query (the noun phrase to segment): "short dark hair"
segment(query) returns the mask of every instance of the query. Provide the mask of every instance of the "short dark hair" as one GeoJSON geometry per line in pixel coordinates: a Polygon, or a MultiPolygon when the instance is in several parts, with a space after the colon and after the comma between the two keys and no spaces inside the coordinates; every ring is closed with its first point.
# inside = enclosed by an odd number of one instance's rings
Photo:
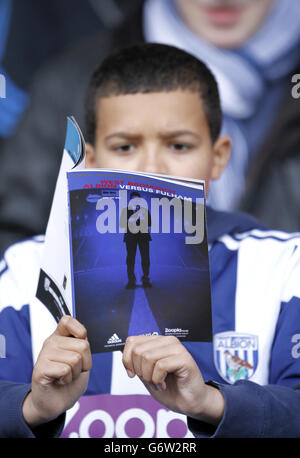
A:
{"type": "Polygon", "coordinates": [[[222,114],[217,83],[212,73],[204,63],[188,53],[173,46],[154,43],[143,43],[120,49],[107,57],[103,61],[95,70],[92,75],[87,89],[85,111],[86,133],[86,140],[94,145],[97,120],[96,109],[99,98],[117,95],[158,92],[167,92],[179,89],[195,92],[200,95],[210,131],[212,141],[216,140],[220,133],[222,121],[222,114]]]}

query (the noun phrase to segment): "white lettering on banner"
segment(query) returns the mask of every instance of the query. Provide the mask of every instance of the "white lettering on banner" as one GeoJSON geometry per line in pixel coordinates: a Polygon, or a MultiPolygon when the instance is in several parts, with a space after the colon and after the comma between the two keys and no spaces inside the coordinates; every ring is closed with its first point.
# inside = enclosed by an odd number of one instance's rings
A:
{"type": "Polygon", "coordinates": [[[140,438],[146,438],[153,437],[155,431],[155,427],[153,419],[148,412],[142,409],[138,408],[132,408],[123,412],[118,418],[116,422],[116,427],[115,429],[117,438],[129,438],[125,431],[125,427],[127,422],[132,419],[136,418],[142,421],[144,425],[144,431],[140,438]]]}
{"type": "Polygon", "coordinates": [[[296,334],[292,336],[291,342],[295,343],[297,344],[293,346],[291,352],[292,357],[296,359],[300,357],[300,334],[296,334]],[[296,343],[297,342],[299,343],[296,343]]]}
{"type": "MultiPolygon", "coordinates": [[[[146,410],[139,408],[130,408],[121,413],[115,421],[109,413],[101,409],[91,411],[83,417],[79,425],[78,432],[74,431],[69,433],[68,437],[73,438],[91,438],[90,430],[94,422],[102,422],[104,426],[104,433],[96,437],[107,438],[113,438],[114,434],[118,438],[130,438],[126,432],[126,426],[128,422],[133,419],[138,419],[143,423],[144,429],[139,438],[150,438],[154,437],[161,438],[173,438],[168,433],[168,426],[174,420],[182,422],[186,430],[185,438],[192,438],[194,437],[187,427],[185,416],[174,412],[163,409],[158,409],[156,418],[152,417],[146,410]]],[[[71,422],[74,417],[74,414],[69,417],[67,415],[65,427],[71,422]]],[[[75,413],[79,412],[77,408],[75,413]]]]}
{"type": "MultiPolygon", "coordinates": [[[[169,423],[174,420],[179,420],[186,425],[186,423],[184,415],[170,411],[167,411],[163,409],[159,409],[157,413],[157,428],[156,437],[161,438],[170,438],[167,429],[169,423]]],[[[186,428],[187,430],[187,434],[186,432],[185,438],[192,438],[194,437],[192,433],[186,428]]]]}
{"type": "Polygon", "coordinates": [[[100,437],[107,438],[112,438],[114,433],[114,422],[112,418],[108,413],[103,410],[95,410],[86,415],[82,421],[79,428],[79,438],[90,438],[89,431],[91,426],[94,421],[102,421],[105,427],[105,433],[100,437]]]}

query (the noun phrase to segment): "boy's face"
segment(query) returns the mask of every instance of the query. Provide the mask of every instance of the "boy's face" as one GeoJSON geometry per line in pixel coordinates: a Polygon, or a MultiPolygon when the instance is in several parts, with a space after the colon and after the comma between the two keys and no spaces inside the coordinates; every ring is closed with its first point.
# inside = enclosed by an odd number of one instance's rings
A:
{"type": "Polygon", "coordinates": [[[218,179],[229,159],[231,143],[227,136],[221,136],[213,145],[211,139],[210,132],[199,95],[189,91],[179,91],[123,95],[104,97],[99,100],[97,110],[97,123],[94,147],[87,143],[87,156],[86,167],[91,168],[109,168],[162,174],[206,180],[207,187],[210,179],[218,179]]]}

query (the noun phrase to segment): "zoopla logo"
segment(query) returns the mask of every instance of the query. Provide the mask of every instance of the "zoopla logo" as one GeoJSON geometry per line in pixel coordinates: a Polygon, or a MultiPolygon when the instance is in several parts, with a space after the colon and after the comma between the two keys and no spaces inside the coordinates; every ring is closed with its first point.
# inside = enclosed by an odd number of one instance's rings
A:
{"type": "Polygon", "coordinates": [[[4,75],[2,74],[0,74],[0,98],[6,98],[6,80],[4,75]]]}

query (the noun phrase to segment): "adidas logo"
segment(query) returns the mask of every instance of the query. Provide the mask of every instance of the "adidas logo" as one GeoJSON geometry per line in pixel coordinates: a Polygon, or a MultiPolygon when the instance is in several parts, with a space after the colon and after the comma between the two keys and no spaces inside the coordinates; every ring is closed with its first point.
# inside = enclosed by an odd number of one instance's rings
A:
{"type": "Polygon", "coordinates": [[[114,333],[107,342],[107,344],[112,344],[121,343],[122,341],[118,336],[116,333],[114,333]]]}

